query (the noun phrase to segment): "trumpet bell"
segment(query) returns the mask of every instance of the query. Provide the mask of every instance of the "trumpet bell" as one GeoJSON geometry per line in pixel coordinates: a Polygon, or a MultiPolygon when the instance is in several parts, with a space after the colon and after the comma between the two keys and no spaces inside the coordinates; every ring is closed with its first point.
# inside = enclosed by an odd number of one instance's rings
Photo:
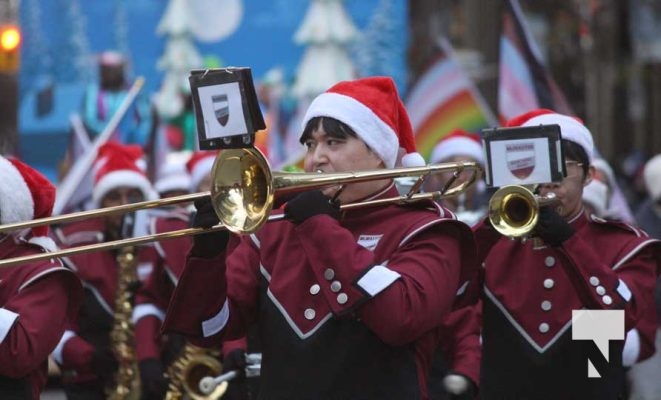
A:
{"type": "Polygon", "coordinates": [[[530,190],[523,186],[512,185],[502,187],[496,191],[489,201],[488,214],[489,219],[493,227],[500,233],[505,236],[515,238],[523,237],[529,235],[537,223],[540,203],[536,195],[530,190]]]}

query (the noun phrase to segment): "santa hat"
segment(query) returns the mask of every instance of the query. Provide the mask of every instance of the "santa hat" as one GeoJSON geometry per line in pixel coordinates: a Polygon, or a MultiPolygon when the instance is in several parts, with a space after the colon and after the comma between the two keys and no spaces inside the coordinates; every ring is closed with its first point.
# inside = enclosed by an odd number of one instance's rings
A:
{"type": "Polygon", "coordinates": [[[648,192],[650,197],[655,201],[659,200],[661,197],[661,153],[651,158],[645,165],[643,173],[644,181],[648,192]]]}
{"type": "Polygon", "coordinates": [[[186,163],[191,154],[182,154],[173,152],[168,154],[166,160],[165,164],[159,172],[159,176],[154,185],[154,189],[160,194],[172,191],[190,191],[191,185],[191,178],[186,168],[186,163]]]}
{"type": "Polygon", "coordinates": [[[467,156],[482,164],[484,163],[484,159],[481,139],[479,135],[460,129],[455,129],[438,143],[433,150],[430,159],[430,163],[437,163],[448,159],[454,156],[467,156]]]}
{"type": "Polygon", "coordinates": [[[93,169],[94,181],[94,187],[92,193],[92,199],[94,204],[98,207],[102,199],[108,192],[121,187],[138,188],[142,193],[145,200],[154,200],[158,198],[158,195],[153,188],[145,173],[145,163],[142,158],[143,154],[141,147],[137,145],[123,145],[116,142],[108,142],[100,147],[98,153],[93,169]]]}
{"type": "Polygon", "coordinates": [[[198,151],[192,154],[192,155],[186,164],[187,169],[191,178],[190,189],[191,192],[198,192],[198,187],[204,178],[210,173],[216,157],[219,153],[216,151],[198,151]]]}
{"type": "MultiPolygon", "coordinates": [[[[0,176],[2,176],[2,184],[0,184],[0,224],[9,224],[50,217],[54,206],[56,191],[55,187],[44,175],[17,159],[0,157],[0,176]]],[[[55,250],[55,244],[48,236],[48,225],[32,227],[32,237],[29,241],[50,250],[55,250]]]]}
{"type": "Polygon", "coordinates": [[[583,201],[588,204],[591,205],[594,210],[597,217],[605,217],[608,209],[608,189],[607,185],[600,181],[595,179],[593,179],[589,184],[584,187],[582,197],[583,201]]]}
{"type": "Polygon", "coordinates": [[[302,122],[303,129],[310,120],[316,117],[330,117],[342,122],[349,126],[384,162],[387,167],[395,166],[401,147],[405,152],[401,160],[402,166],[424,166],[425,162],[421,155],[416,152],[412,128],[407,112],[398,94],[394,81],[388,77],[372,77],[349,81],[344,81],[337,84],[315,98],[308,108],[302,122]]]}
{"type": "Polygon", "coordinates": [[[551,110],[545,109],[536,109],[513,118],[506,123],[506,127],[514,127],[518,126],[525,127],[541,125],[559,125],[562,138],[573,142],[581,146],[585,151],[591,163],[594,156],[594,144],[592,136],[590,132],[580,119],[575,117],[559,114],[551,110]]]}

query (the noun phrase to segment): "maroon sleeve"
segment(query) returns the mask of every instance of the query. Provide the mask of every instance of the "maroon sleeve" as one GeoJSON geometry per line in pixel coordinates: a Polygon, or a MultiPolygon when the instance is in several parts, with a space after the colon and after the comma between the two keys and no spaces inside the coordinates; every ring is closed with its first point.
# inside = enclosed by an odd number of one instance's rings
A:
{"type": "Polygon", "coordinates": [[[162,338],[161,329],[161,320],[152,315],[148,315],[139,319],[136,323],[134,328],[136,345],[136,354],[138,361],[140,361],[151,358],[160,359],[162,338]]]}
{"type": "Polygon", "coordinates": [[[336,279],[341,282],[354,282],[352,287],[344,289],[348,299],[343,305],[337,301],[337,295],[328,287],[322,286],[322,292],[336,315],[353,311],[384,342],[393,345],[403,345],[416,339],[438,326],[451,308],[457,291],[461,266],[461,238],[466,238],[454,224],[442,223],[430,227],[418,233],[400,247],[389,257],[387,265],[375,265],[373,253],[357,244],[353,234],[328,217],[321,216],[309,219],[294,229],[319,281],[324,281],[324,273],[329,265],[335,266],[336,279]],[[372,283],[377,282],[381,290],[371,294],[362,283],[365,277],[372,283]],[[330,243],[335,246],[320,246],[319,243],[330,243]]]}
{"type": "Polygon", "coordinates": [[[472,228],[474,234],[477,247],[477,260],[480,265],[486,259],[491,249],[503,236],[491,226],[491,225],[486,218],[472,228]]]}
{"type": "Polygon", "coordinates": [[[51,272],[39,278],[21,290],[4,304],[3,309],[18,315],[6,335],[0,343],[0,375],[15,377],[21,377],[41,365],[55,348],[65,329],[65,323],[73,308],[79,308],[81,286],[77,278],[70,271],[63,271],[51,272]]]}
{"type": "Polygon", "coordinates": [[[594,246],[590,246],[580,235],[574,235],[563,243],[561,250],[569,262],[562,264],[577,291],[589,309],[623,309],[625,313],[625,327],[627,331],[635,327],[639,320],[643,319],[648,306],[655,303],[653,299],[657,275],[658,249],[658,243],[651,241],[632,248],[628,253],[621,255],[620,262],[616,265],[608,265],[601,261],[595,251],[594,246]]]}
{"type": "Polygon", "coordinates": [[[172,332],[181,334],[196,345],[204,347],[220,346],[220,337],[217,336],[225,326],[228,316],[224,314],[228,307],[227,302],[227,285],[225,275],[225,252],[214,258],[208,259],[189,256],[181,277],[175,289],[167,311],[163,327],[164,332],[172,332]],[[207,324],[209,328],[206,332],[201,321],[211,321],[207,324]]]}
{"type": "Polygon", "coordinates": [[[470,306],[466,306],[453,311],[444,320],[440,330],[439,345],[447,356],[449,361],[451,371],[465,376],[471,379],[476,386],[479,384],[480,374],[481,351],[480,336],[480,312],[481,304],[479,303],[470,306]]]}
{"type": "Polygon", "coordinates": [[[67,340],[63,347],[62,354],[62,367],[65,369],[72,369],[81,372],[91,372],[91,360],[95,349],[92,345],[80,337],[76,335],[67,340]]]}

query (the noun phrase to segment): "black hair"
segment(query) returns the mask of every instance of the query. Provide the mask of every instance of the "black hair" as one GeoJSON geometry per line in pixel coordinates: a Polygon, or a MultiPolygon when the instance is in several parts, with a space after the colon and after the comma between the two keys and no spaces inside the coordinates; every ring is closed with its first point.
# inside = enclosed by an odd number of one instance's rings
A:
{"type": "Polygon", "coordinates": [[[585,178],[588,174],[590,163],[589,158],[587,153],[583,147],[575,142],[564,139],[562,141],[562,148],[565,159],[568,160],[575,161],[581,164],[584,176],[585,178]]]}
{"type": "Polygon", "coordinates": [[[351,137],[357,138],[358,136],[353,129],[346,124],[336,119],[329,117],[323,117],[321,116],[312,118],[306,125],[301,136],[300,141],[301,144],[305,144],[305,142],[319,126],[320,122],[323,129],[328,136],[340,139],[351,137]]]}

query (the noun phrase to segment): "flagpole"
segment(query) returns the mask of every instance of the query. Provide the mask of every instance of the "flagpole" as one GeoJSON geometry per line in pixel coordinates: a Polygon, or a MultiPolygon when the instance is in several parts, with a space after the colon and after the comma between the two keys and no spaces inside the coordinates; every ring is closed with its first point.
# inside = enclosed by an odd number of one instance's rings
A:
{"type": "Polygon", "coordinates": [[[76,161],[69,172],[64,178],[62,182],[58,185],[55,202],[53,209],[53,215],[59,215],[63,210],[85,176],[91,167],[100,147],[108,141],[123,118],[126,112],[144,85],[145,79],[142,77],[138,77],[131,86],[126,96],[101,133],[95,139],[91,147],[82,158],[76,161]]]}

